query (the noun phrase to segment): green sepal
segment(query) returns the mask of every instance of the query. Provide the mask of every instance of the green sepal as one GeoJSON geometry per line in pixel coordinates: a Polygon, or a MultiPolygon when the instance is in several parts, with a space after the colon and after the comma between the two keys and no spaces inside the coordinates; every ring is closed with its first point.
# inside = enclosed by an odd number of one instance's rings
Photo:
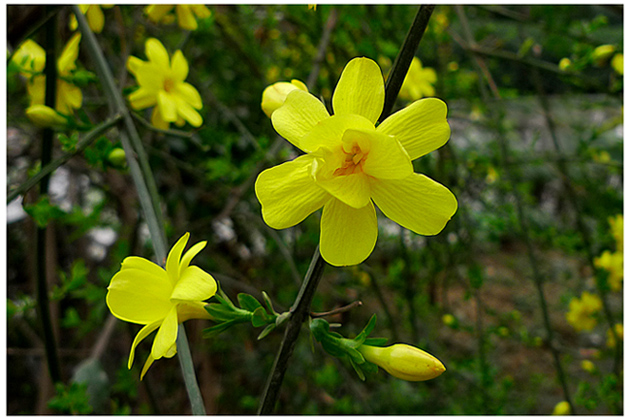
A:
{"type": "Polygon", "coordinates": [[[276,328],[275,324],[269,324],[259,335],[256,340],[260,340],[264,338],[276,328]]]}
{"type": "Polygon", "coordinates": [[[357,348],[364,343],[368,336],[373,330],[375,326],[376,322],[376,316],[374,313],[370,319],[368,323],[365,327],[353,340],[355,344],[354,348],[357,348]]]}
{"type": "Polygon", "coordinates": [[[350,363],[359,377],[362,381],[365,381],[365,375],[362,370],[360,366],[355,363],[352,359],[353,358],[349,358],[350,362],[350,363]]]}
{"type": "Polygon", "coordinates": [[[228,329],[234,325],[244,322],[236,319],[231,321],[227,321],[209,328],[203,330],[203,338],[211,338],[223,332],[228,329]]]}
{"type": "Polygon", "coordinates": [[[253,296],[243,293],[239,293],[237,297],[240,307],[250,312],[255,312],[258,308],[262,308],[262,306],[253,296]]]}
{"type": "Polygon", "coordinates": [[[374,337],[376,338],[367,338],[364,342],[363,344],[371,346],[381,347],[387,343],[388,339],[382,337],[378,338],[374,337]]]}
{"type": "Polygon", "coordinates": [[[257,308],[256,309],[253,313],[252,312],[251,319],[252,325],[255,327],[260,327],[266,325],[270,323],[269,317],[262,306],[257,308]]]}
{"type": "Polygon", "coordinates": [[[233,310],[226,308],[221,304],[212,303],[204,306],[206,310],[215,320],[222,321],[229,321],[235,319],[235,313],[233,310]]]}

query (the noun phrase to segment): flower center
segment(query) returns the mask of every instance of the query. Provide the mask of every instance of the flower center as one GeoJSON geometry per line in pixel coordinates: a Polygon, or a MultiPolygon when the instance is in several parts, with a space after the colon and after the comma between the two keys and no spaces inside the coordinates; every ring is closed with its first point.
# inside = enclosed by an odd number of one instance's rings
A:
{"type": "Polygon", "coordinates": [[[168,78],[165,78],[163,84],[164,89],[165,91],[170,93],[174,88],[175,87],[175,83],[172,79],[168,78]]]}
{"type": "Polygon", "coordinates": [[[357,142],[353,142],[348,152],[345,147],[341,149],[344,155],[341,166],[334,171],[333,175],[337,176],[348,175],[358,173],[363,171],[363,165],[368,155],[368,153],[362,151],[360,147],[357,142]]]}

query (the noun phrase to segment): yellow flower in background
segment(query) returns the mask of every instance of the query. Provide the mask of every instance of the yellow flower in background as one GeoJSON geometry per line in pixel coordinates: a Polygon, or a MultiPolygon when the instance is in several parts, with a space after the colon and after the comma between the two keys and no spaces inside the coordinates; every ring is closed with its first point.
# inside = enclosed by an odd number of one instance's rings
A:
{"type": "MultiPolygon", "coordinates": [[[[607,339],[606,343],[607,347],[612,348],[616,347],[615,346],[615,337],[611,329],[607,329],[607,339]]],[[[623,334],[624,336],[623,328],[623,324],[619,323],[616,323],[614,327],[616,333],[620,340],[623,341],[623,334]]]]}
{"type": "Polygon", "coordinates": [[[171,122],[182,127],[186,121],[195,127],[200,127],[203,121],[197,110],[202,109],[202,100],[198,91],[190,84],[185,82],[189,70],[188,63],[180,50],[176,51],[171,58],[161,42],[154,38],[149,38],[145,45],[145,53],[150,61],[144,61],[134,56],[130,56],[127,63],[127,68],[135,77],[139,85],[138,89],[128,96],[132,109],[139,110],[154,106],[151,121],[154,126],[163,129],[168,129],[171,122]]]}
{"type": "Polygon", "coordinates": [[[618,53],[612,58],[611,63],[611,65],[616,72],[620,75],[623,75],[624,62],[623,55],[622,53],[618,53]]]}
{"type": "Polygon", "coordinates": [[[597,325],[597,320],[592,316],[602,309],[602,303],[599,297],[584,290],[580,298],[572,298],[569,305],[569,311],[566,315],[566,319],[573,327],[577,331],[590,331],[597,325]]]}
{"type": "MultiPolygon", "coordinates": [[[[84,4],[78,6],[82,13],[86,15],[89,27],[93,32],[97,33],[101,33],[104,26],[104,15],[101,9],[102,8],[108,9],[113,7],[114,5],[85,4],[84,4]]],[[[75,15],[71,13],[69,25],[70,29],[74,31],[78,28],[78,22],[75,15]]]]}
{"type": "Polygon", "coordinates": [[[26,109],[26,115],[33,123],[40,127],[46,128],[61,129],[67,125],[67,120],[63,116],[53,109],[44,105],[37,104],[31,106],[26,109]]]}
{"type": "Polygon", "coordinates": [[[282,82],[274,83],[263,90],[261,108],[269,118],[275,110],[282,106],[288,94],[292,91],[298,89],[308,92],[307,86],[302,82],[294,78],[291,82],[282,82]]]}
{"type": "Polygon", "coordinates": [[[604,269],[609,272],[608,280],[611,290],[616,292],[621,290],[621,283],[623,279],[623,252],[616,252],[612,253],[606,249],[599,257],[595,257],[594,262],[595,266],[604,269]]]}
{"type": "Polygon", "coordinates": [[[566,401],[560,401],[555,407],[552,413],[552,415],[567,415],[571,413],[571,411],[570,404],[566,401]]]}
{"type": "Polygon", "coordinates": [[[160,23],[167,24],[173,22],[175,17],[170,13],[174,8],[177,16],[178,24],[182,29],[189,30],[196,30],[198,27],[197,19],[203,19],[211,16],[211,11],[205,6],[200,4],[184,5],[186,4],[168,5],[158,4],[160,5],[150,5],[145,8],[145,12],[148,16],[150,20],[156,23],[160,23]]]}
{"type": "Polygon", "coordinates": [[[437,80],[437,76],[435,70],[431,68],[423,68],[420,60],[416,57],[414,57],[407,74],[403,82],[399,95],[401,98],[413,101],[426,97],[435,96],[435,91],[433,85],[437,80]]]}
{"type": "MultiPolygon", "coordinates": [[[[62,114],[71,115],[74,109],[81,107],[82,101],[82,94],[79,88],[63,79],[71,77],[73,72],[76,68],[76,61],[78,56],[81,34],[77,33],[67,42],[57,62],[58,77],[57,84],[56,104],[55,109],[62,114]]],[[[28,78],[27,87],[31,105],[44,105],[45,99],[45,77],[42,73],[45,67],[46,57],[44,49],[33,41],[27,39],[14,54],[13,62],[20,67],[20,73],[28,78]]]]}
{"type": "Polygon", "coordinates": [[[596,47],[591,56],[596,65],[600,66],[600,67],[605,65],[607,60],[613,55],[616,49],[614,45],[606,44],[596,47]]]}
{"type": "Polygon", "coordinates": [[[388,218],[421,235],[434,235],[440,232],[457,209],[457,200],[447,188],[425,176],[413,172],[412,161],[444,145],[450,136],[450,128],[446,119],[446,103],[434,98],[420,100],[397,112],[374,128],[384,106],[384,81],[378,64],[367,58],[357,58],[350,61],[342,73],[332,98],[334,115],[330,116],[323,103],[313,95],[300,89],[291,90],[282,106],[273,112],[271,119],[276,132],[307,154],[264,171],[256,179],[255,192],[262,206],[262,217],[271,228],[282,229],[294,226],[322,207],[320,250],[325,261],[336,266],[359,264],[369,256],[375,246],[378,230],[375,203],[388,218]]]}
{"type": "Polygon", "coordinates": [[[133,256],[125,258],[120,271],[115,274],[108,288],[106,302],[113,315],[124,321],[144,325],[136,336],[132,345],[128,365],[130,370],[134,360],[136,346],[154,330],[158,330],[154,340],[150,354],[141,372],[141,380],[154,361],[163,357],[172,358],[177,352],[176,342],[178,331],[178,324],[190,319],[211,319],[204,307],[205,301],[216,293],[217,284],[213,277],[198,267],[190,265],[191,260],[205,247],[206,242],[200,242],[191,247],[182,257],[182,253],[186,245],[190,235],[187,233],[178,240],[169,253],[165,269],[146,259],[133,256]]]}
{"type": "Polygon", "coordinates": [[[454,327],[457,325],[457,321],[455,317],[451,314],[444,314],[442,317],[442,322],[446,325],[450,327],[454,327]]]}
{"type": "Polygon", "coordinates": [[[561,59],[559,63],[559,69],[563,71],[566,71],[572,64],[571,60],[569,58],[565,57],[561,59]]]}
{"type": "Polygon", "coordinates": [[[611,228],[611,232],[616,242],[617,251],[623,252],[623,240],[624,236],[623,221],[623,215],[621,214],[615,215],[617,216],[607,218],[611,228]]]}
{"type": "Polygon", "coordinates": [[[581,362],[581,366],[583,370],[589,373],[593,373],[596,371],[596,367],[592,361],[588,360],[582,360],[581,362]]]}
{"type": "Polygon", "coordinates": [[[424,381],[432,379],[440,375],[446,370],[444,366],[437,358],[426,352],[418,348],[405,344],[396,344],[386,347],[377,347],[366,345],[362,345],[357,349],[364,357],[369,362],[376,364],[393,376],[408,381],[424,381]]]}

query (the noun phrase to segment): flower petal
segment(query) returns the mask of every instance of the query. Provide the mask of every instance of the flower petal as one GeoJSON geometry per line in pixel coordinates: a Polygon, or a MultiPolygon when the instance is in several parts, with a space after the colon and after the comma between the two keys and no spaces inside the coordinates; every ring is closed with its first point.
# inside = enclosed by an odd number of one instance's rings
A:
{"type": "Polygon", "coordinates": [[[207,241],[203,241],[194,245],[185,253],[181,259],[179,266],[179,276],[181,276],[183,272],[189,265],[191,261],[199,252],[205,248],[207,241]]]}
{"type": "Polygon", "coordinates": [[[71,115],[74,109],[80,108],[82,103],[82,93],[79,87],[60,80],[58,83],[57,88],[56,109],[60,112],[66,115],[71,115]]]}
{"type": "Polygon", "coordinates": [[[106,299],[107,305],[114,316],[125,321],[140,324],[148,324],[164,317],[172,306],[169,300],[173,289],[164,270],[155,264],[143,258],[137,257],[128,257],[123,261],[121,270],[114,275],[108,288],[108,293],[106,299]]]}
{"type": "Polygon", "coordinates": [[[185,301],[202,301],[208,299],[216,293],[217,288],[217,284],[214,278],[197,266],[188,266],[182,273],[177,284],[174,289],[170,299],[185,301]]]}
{"type": "Polygon", "coordinates": [[[324,207],[321,224],[320,252],[325,261],[334,266],[343,266],[359,264],[367,258],[374,248],[378,233],[376,213],[372,202],[360,209],[353,208],[336,199],[331,199],[324,207]]]}
{"type": "Polygon", "coordinates": [[[164,120],[168,122],[176,122],[178,113],[177,103],[174,97],[170,94],[163,90],[159,90],[157,96],[158,105],[160,109],[160,112],[164,120]]]}
{"type": "Polygon", "coordinates": [[[150,353],[142,369],[140,377],[140,380],[142,380],[148,370],[151,366],[155,360],[152,356],[150,353]]]}
{"type": "Polygon", "coordinates": [[[141,87],[135,91],[128,96],[128,99],[132,108],[135,110],[139,110],[147,108],[153,106],[157,103],[157,91],[145,87],[141,87]]]}
{"type": "Polygon", "coordinates": [[[370,186],[368,178],[365,174],[359,172],[354,174],[334,176],[329,178],[316,178],[317,184],[329,193],[346,204],[357,209],[364,207],[370,202],[370,186]]]}
{"type": "Polygon", "coordinates": [[[137,57],[133,56],[129,56],[128,59],[127,64],[127,68],[129,72],[130,72],[135,76],[140,68],[145,64],[146,64],[146,62],[137,57]]]}
{"type": "Polygon", "coordinates": [[[341,145],[344,133],[349,129],[361,130],[374,132],[374,125],[370,121],[363,117],[358,115],[335,115],[325,119],[317,124],[305,135],[300,139],[300,148],[309,153],[315,152],[321,147],[327,148],[331,150],[341,145]]]}
{"type": "Polygon", "coordinates": [[[194,16],[193,15],[189,5],[184,5],[180,4],[176,6],[176,12],[178,19],[178,23],[181,28],[187,30],[196,30],[198,25],[194,16]]]}
{"type": "Polygon", "coordinates": [[[181,50],[177,50],[173,55],[172,60],[172,69],[174,78],[179,81],[184,81],[188,74],[189,69],[187,61],[184,56],[181,50]]]}
{"type": "Polygon", "coordinates": [[[169,56],[167,51],[161,42],[155,38],[149,38],[146,42],[145,47],[145,51],[146,55],[149,59],[149,61],[156,65],[160,69],[164,70],[170,68],[170,63],[169,56]]]}
{"type": "Polygon", "coordinates": [[[178,324],[177,309],[175,305],[173,305],[161,324],[154,340],[151,352],[151,356],[156,360],[166,355],[169,350],[176,342],[178,330],[178,324]]]}
{"type": "Polygon", "coordinates": [[[205,309],[206,303],[197,301],[195,302],[191,302],[187,301],[178,303],[177,307],[178,315],[178,322],[182,323],[190,319],[213,319],[210,315],[205,309]]]}
{"type": "Polygon", "coordinates": [[[435,98],[426,98],[415,102],[403,109],[390,116],[377,127],[377,132],[395,136],[406,150],[412,160],[413,160],[439,148],[447,142],[450,136],[450,128],[446,119],[447,109],[445,102],[435,98]]]}
{"type": "Polygon", "coordinates": [[[201,109],[203,105],[201,97],[199,93],[195,87],[190,84],[185,82],[181,82],[176,84],[174,89],[177,96],[181,97],[184,100],[194,108],[197,109],[201,109]]]}
{"type": "Polygon", "coordinates": [[[87,10],[86,16],[88,20],[89,26],[95,33],[101,33],[104,26],[104,15],[99,5],[91,5],[87,10]]]}
{"type": "Polygon", "coordinates": [[[347,130],[343,137],[344,144],[352,144],[366,138],[368,139],[369,149],[365,151],[367,155],[362,165],[363,172],[370,176],[382,179],[400,179],[408,176],[413,173],[413,166],[407,153],[400,143],[394,137],[375,132],[369,132],[354,130],[347,130]]]}
{"type": "Polygon", "coordinates": [[[63,50],[57,63],[59,74],[61,76],[68,75],[70,71],[74,69],[76,66],[75,62],[78,56],[79,50],[79,43],[81,39],[81,33],[76,33],[67,43],[63,50]]]}
{"type": "Polygon", "coordinates": [[[332,102],[335,115],[348,114],[357,114],[362,116],[374,123],[377,121],[383,110],[385,93],[384,92],[384,80],[379,66],[372,60],[364,57],[352,59],[344,69],[334,92],[332,102]]]}
{"type": "Polygon", "coordinates": [[[372,197],[375,203],[387,217],[404,227],[422,235],[435,235],[439,233],[457,210],[458,204],[456,198],[448,188],[423,175],[415,173],[408,177],[398,180],[383,180],[373,179],[372,184],[372,197]]]}
{"type": "Polygon", "coordinates": [[[162,117],[160,112],[159,111],[159,107],[155,106],[157,107],[154,107],[152,112],[151,121],[152,125],[159,129],[166,130],[170,129],[169,128],[169,122],[165,121],[162,117]]]}
{"type": "Polygon", "coordinates": [[[296,225],[302,221],[309,215],[323,206],[330,197],[325,191],[316,184],[312,174],[313,156],[303,155],[293,160],[268,169],[259,174],[255,184],[255,193],[262,206],[262,215],[266,224],[275,229],[283,229],[296,225]]]}
{"type": "Polygon", "coordinates": [[[312,129],[319,122],[329,117],[329,115],[323,103],[313,95],[300,89],[296,89],[289,93],[283,105],[274,111],[271,117],[274,128],[281,136],[297,147],[301,149],[300,139],[312,129]]]}
{"type": "Polygon", "coordinates": [[[149,324],[144,326],[136,335],[132,344],[128,364],[128,369],[131,369],[132,367],[135,356],[135,350],[138,344],[145,338],[160,326],[163,320],[164,319],[159,319],[149,324]]]}
{"type": "Polygon", "coordinates": [[[203,122],[201,115],[189,104],[185,100],[178,96],[171,96],[175,101],[177,111],[177,115],[185,120],[195,127],[200,127],[203,122]]]}
{"type": "Polygon", "coordinates": [[[211,12],[205,5],[199,4],[195,4],[189,6],[196,16],[201,19],[211,16],[211,12]]]}
{"type": "Polygon", "coordinates": [[[174,287],[177,283],[179,278],[182,252],[185,247],[190,236],[190,232],[187,232],[179,239],[171,249],[168,255],[166,263],[166,271],[171,282],[174,287]]]}

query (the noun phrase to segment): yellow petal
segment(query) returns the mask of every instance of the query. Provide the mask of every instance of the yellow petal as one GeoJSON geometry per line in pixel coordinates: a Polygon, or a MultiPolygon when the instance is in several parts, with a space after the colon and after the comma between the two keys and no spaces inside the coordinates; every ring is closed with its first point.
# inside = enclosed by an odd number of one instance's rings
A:
{"type": "Polygon", "coordinates": [[[316,151],[321,147],[333,150],[341,145],[344,133],[349,129],[368,131],[374,132],[374,125],[367,119],[358,115],[335,115],[325,119],[313,127],[300,141],[300,148],[305,151],[311,153],[316,151]]]}
{"type": "MultiPolygon", "coordinates": [[[[26,39],[21,45],[14,54],[12,60],[16,64],[22,69],[31,71],[40,72],[44,71],[46,57],[45,50],[35,42],[30,39],[26,39]]],[[[26,78],[31,74],[25,73],[26,78]]]]}
{"type": "Polygon", "coordinates": [[[144,63],[146,62],[134,56],[129,56],[127,63],[127,69],[135,76],[144,63]]]}
{"type": "Polygon", "coordinates": [[[283,105],[289,93],[294,90],[299,89],[308,92],[306,85],[298,80],[294,79],[290,82],[278,82],[266,87],[263,92],[262,97],[261,108],[269,118],[277,108],[283,105]]]}
{"type": "Polygon", "coordinates": [[[426,98],[415,102],[403,109],[390,116],[377,127],[377,132],[395,136],[406,150],[412,160],[424,155],[444,145],[450,137],[450,128],[446,120],[447,108],[444,102],[435,98],[426,98]]]}
{"type": "Polygon", "coordinates": [[[125,321],[140,324],[148,324],[164,317],[172,305],[169,300],[172,292],[172,287],[164,270],[155,264],[143,258],[137,257],[129,257],[124,260],[120,271],[114,275],[108,288],[108,293],[106,299],[107,305],[114,316],[125,321]]]}
{"type": "Polygon", "coordinates": [[[142,65],[137,68],[135,75],[137,81],[140,86],[145,87],[152,90],[159,90],[164,89],[164,80],[165,78],[164,69],[159,67],[155,64],[151,62],[142,62],[142,65]]]}
{"type": "Polygon", "coordinates": [[[41,75],[33,78],[30,83],[27,84],[27,90],[31,101],[31,105],[39,104],[43,105],[45,98],[45,76],[41,75]]]}
{"type": "Polygon", "coordinates": [[[205,309],[206,303],[204,302],[191,302],[187,301],[178,303],[177,307],[178,315],[178,322],[182,323],[190,319],[213,319],[205,309]]]}
{"type": "Polygon", "coordinates": [[[164,120],[170,122],[176,122],[178,113],[177,107],[177,103],[174,97],[169,93],[163,90],[159,90],[157,96],[157,100],[161,115],[164,120]]]}
{"type": "Polygon", "coordinates": [[[154,340],[151,352],[151,356],[156,360],[157,360],[166,355],[169,350],[176,342],[178,330],[178,322],[176,305],[173,305],[160,326],[154,340]]]}
{"type": "Polygon", "coordinates": [[[156,68],[165,69],[170,68],[170,62],[168,53],[163,45],[160,41],[155,38],[150,38],[146,41],[145,48],[145,52],[150,61],[158,67],[156,68]]]}
{"type": "Polygon", "coordinates": [[[319,122],[329,117],[329,115],[323,103],[310,93],[297,89],[289,93],[283,105],[274,111],[271,117],[274,128],[280,135],[300,149],[300,139],[312,129],[319,122]]]}
{"type": "Polygon", "coordinates": [[[332,102],[335,115],[348,114],[357,114],[362,116],[375,123],[382,112],[384,104],[384,83],[382,74],[379,66],[372,60],[364,57],[352,59],[346,66],[334,91],[332,102]]]}
{"type": "Polygon", "coordinates": [[[362,167],[364,173],[370,176],[382,179],[401,179],[413,173],[413,167],[410,159],[407,153],[400,143],[394,137],[375,132],[369,132],[354,130],[347,130],[343,137],[344,144],[351,144],[365,138],[369,139],[369,149],[365,151],[367,154],[362,167]]]}
{"type": "Polygon", "coordinates": [[[364,261],[370,254],[374,248],[378,233],[376,213],[372,202],[360,209],[353,208],[336,199],[331,199],[324,207],[321,223],[320,251],[324,260],[334,266],[345,266],[358,264],[364,261]]]}
{"type": "Polygon", "coordinates": [[[422,235],[434,235],[439,233],[457,210],[457,201],[454,195],[444,186],[423,175],[415,173],[406,178],[398,180],[385,180],[373,179],[371,184],[372,190],[372,198],[376,204],[387,217],[404,227],[422,235]]]}
{"type": "Polygon", "coordinates": [[[267,225],[275,229],[283,229],[296,225],[302,221],[309,215],[323,206],[331,196],[316,184],[312,174],[313,156],[303,155],[291,161],[268,169],[259,174],[255,184],[255,193],[262,206],[262,216],[267,225]]]}
{"type": "Polygon", "coordinates": [[[212,276],[196,266],[188,266],[182,273],[177,284],[176,285],[170,299],[184,301],[202,301],[208,299],[216,293],[217,288],[217,284],[212,276]]]}
{"type": "Polygon", "coordinates": [[[81,33],[76,33],[68,42],[64,48],[58,61],[58,70],[60,76],[68,75],[70,71],[77,67],[76,66],[75,62],[78,56],[79,50],[79,43],[81,39],[81,33]]]}
{"type": "Polygon", "coordinates": [[[137,333],[132,344],[128,364],[128,369],[131,369],[133,362],[135,358],[135,350],[138,344],[145,338],[160,326],[163,320],[159,319],[145,326],[137,333]]]}
{"type": "Polygon", "coordinates": [[[201,97],[199,93],[195,87],[186,82],[182,82],[175,85],[175,93],[183,99],[195,109],[201,109],[203,105],[201,97]]]}
{"type": "Polygon", "coordinates": [[[196,30],[198,26],[195,18],[193,15],[189,5],[180,5],[182,4],[176,6],[176,12],[178,19],[178,23],[181,28],[187,30],[196,30]]]}
{"type": "Polygon", "coordinates": [[[28,118],[36,125],[40,127],[58,129],[64,128],[67,124],[67,120],[53,109],[44,105],[37,104],[29,107],[25,111],[28,118]]]}
{"type": "Polygon", "coordinates": [[[56,107],[58,111],[66,115],[72,114],[73,110],[81,107],[82,101],[82,93],[79,87],[63,81],[59,80],[57,87],[57,102],[56,107]]]}
{"type": "Polygon", "coordinates": [[[194,4],[196,5],[190,5],[191,10],[192,10],[197,17],[201,19],[211,16],[211,11],[204,5],[198,4],[194,4]]]}
{"type": "Polygon", "coordinates": [[[177,50],[173,55],[172,60],[172,68],[175,79],[181,81],[185,80],[188,74],[189,69],[187,61],[184,56],[181,50],[177,50]]]}
{"type": "Polygon", "coordinates": [[[207,243],[205,240],[194,245],[185,253],[181,259],[179,266],[179,276],[181,276],[183,272],[189,266],[191,261],[200,251],[204,249],[207,243]]]}
{"type": "Polygon", "coordinates": [[[149,89],[144,87],[140,87],[139,89],[130,94],[128,98],[131,106],[134,110],[139,110],[147,108],[156,105],[157,101],[157,91],[149,89]]]}
{"type": "Polygon", "coordinates": [[[177,96],[173,96],[176,104],[177,115],[185,120],[195,127],[200,127],[203,122],[201,115],[189,104],[183,99],[177,96]]]}
{"type": "Polygon", "coordinates": [[[356,173],[354,174],[335,176],[328,178],[316,178],[317,184],[337,199],[342,201],[347,205],[358,209],[366,206],[370,201],[370,185],[367,176],[363,173],[356,173]]]}
{"type": "Polygon", "coordinates": [[[170,251],[167,258],[166,265],[166,271],[171,282],[174,287],[177,283],[179,278],[180,264],[182,253],[185,247],[190,236],[191,235],[187,232],[177,241],[170,251]]]}
{"type": "Polygon", "coordinates": [[[165,130],[169,129],[169,122],[164,121],[159,111],[159,107],[155,106],[153,110],[151,118],[151,122],[156,128],[160,129],[165,130]]]}
{"type": "Polygon", "coordinates": [[[176,6],[172,5],[163,5],[150,5],[145,8],[145,13],[148,15],[149,19],[158,24],[165,16],[167,14],[176,6]]]}
{"type": "Polygon", "coordinates": [[[96,33],[101,33],[104,26],[104,16],[100,6],[98,5],[91,5],[87,10],[86,16],[87,16],[89,27],[96,33]]]}
{"type": "Polygon", "coordinates": [[[140,380],[142,380],[148,370],[151,366],[155,360],[152,356],[150,353],[142,369],[140,377],[140,380]]]}

